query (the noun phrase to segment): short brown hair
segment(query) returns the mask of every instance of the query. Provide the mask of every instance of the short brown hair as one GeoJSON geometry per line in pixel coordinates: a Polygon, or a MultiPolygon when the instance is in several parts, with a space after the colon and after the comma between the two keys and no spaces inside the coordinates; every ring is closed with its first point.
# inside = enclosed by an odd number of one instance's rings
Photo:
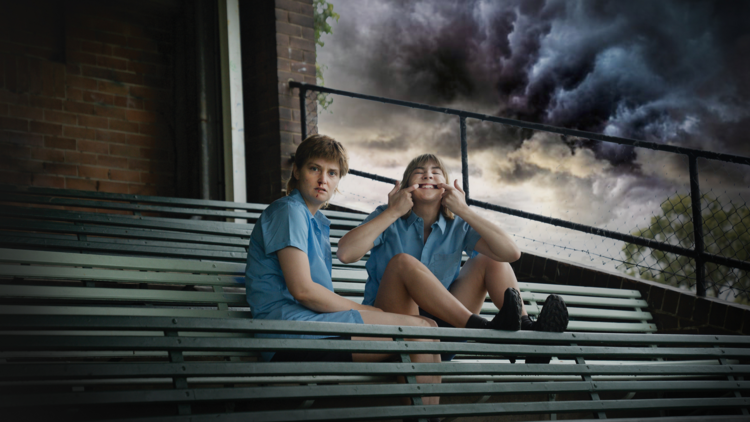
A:
{"type": "Polygon", "coordinates": [[[348,159],[346,151],[342,144],[330,137],[324,135],[316,134],[308,137],[301,142],[296,151],[294,158],[294,165],[286,186],[286,194],[289,195],[298,185],[298,181],[294,176],[294,168],[301,169],[308,160],[318,158],[333,161],[337,161],[339,164],[340,177],[343,178],[348,172],[348,159]]]}
{"type": "MultiPolygon", "coordinates": [[[[400,187],[400,190],[409,187],[409,178],[417,167],[421,167],[430,161],[434,161],[443,173],[446,183],[449,183],[450,180],[448,172],[445,166],[440,158],[433,154],[423,154],[411,160],[404,172],[400,187]]],[[[454,219],[454,214],[441,204],[441,211],[445,218],[454,219]]]]}

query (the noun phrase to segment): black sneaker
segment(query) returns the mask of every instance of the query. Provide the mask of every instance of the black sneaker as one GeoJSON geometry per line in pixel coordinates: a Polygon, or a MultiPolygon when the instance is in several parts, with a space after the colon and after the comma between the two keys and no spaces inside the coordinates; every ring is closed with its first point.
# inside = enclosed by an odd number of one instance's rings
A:
{"type": "MultiPolygon", "coordinates": [[[[522,326],[524,330],[540,331],[547,332],[563,332],[567,327],[569,320],[569,315],[565,303],[558,295],[550,294],[547,298],[536,321],[531,320],[529,317],[523,318],[522,326]]],[[[539,357],[531,357],[526,359],[526,363],[531,364],[548,364],[551,358],[547,356],[541,356],[539,357]]]]}
{"type": "Polygon", "coordinates": [[[490,327],[498,330],[517,331],[521,329],[521,317],[523,302],[520,293],[515,288],[507,288],[504,294],[504,302],[502,307],[490,323],[490,327]]]}

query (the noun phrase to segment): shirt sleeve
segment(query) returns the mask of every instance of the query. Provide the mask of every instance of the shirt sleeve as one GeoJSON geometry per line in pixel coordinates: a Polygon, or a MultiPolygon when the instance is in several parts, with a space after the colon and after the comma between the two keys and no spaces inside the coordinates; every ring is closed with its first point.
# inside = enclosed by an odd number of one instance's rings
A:
{"type": "Polygon", "coordinates": [[[265,253],[270,254],[289,246],[297,248],[307,254],[308,252],[308,236],[309,232],[308,228],[309,220],[303,208],[294,206],[296,204],[286,204],[277,209],[262,222],[261,227],[263,235],[265,253]]]}
{"type": "Polygon", "coordinates": [[[481,238],[481,235],[475,230],[466,222],[462,220],[462,228],[465,233],[464,238],[464,242],[463,249],[470,257],[474,257],[476,254],[475,248],[477,243],[481,238]]]}
{"type": "MultiPolygon", "coordinates": [[[[367,217],[363,221],[360,226],[370,221],[382,213],[388,206],[381,205],[367,217]]],[[[385,231],[378,235],[374,242],[374,246],[379,246],[383,241],[385,231]]]]}

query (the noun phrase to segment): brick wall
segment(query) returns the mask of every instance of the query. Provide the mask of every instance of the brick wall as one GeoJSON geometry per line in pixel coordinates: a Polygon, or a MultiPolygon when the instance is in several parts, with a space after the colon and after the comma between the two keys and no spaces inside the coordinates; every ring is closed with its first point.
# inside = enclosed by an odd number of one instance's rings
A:
{"type": "Polygon", "coordinates": [[[750,307],[710,298],[699,298],[682,290],[662,284],[638,279],[621,274],[598,271],[549,258],[524,253],[521,259],[511,264],[519,278],[533,278],[534,282],[547,282],[557,284],[638,290],[649,305],[648,311],[653,314],[659,333],[702,334],[739,334],[750,335],[750,307]]]}
{"type": "Polygon", "coordinates": [[[0,183],[138,194],[174,195],[174,186],[173,91],[172,82],[173,21],[159,13],[115,5],[125,3],[71,1],[67,2],[35,1],[33,7],[48,5],[65,9],[62,14],[52,19],[63,20],[60,34],[43,39],[33,36],[32,31],[20,32],[22,28],[7,27],[0,35],[0,151],[0,183]],[[55,42],[59,43],[63,51],[56,51],[55,42]]]}
{"type": "Polygon", "coordinates": [[[301,140],[299,102],[296,91],[289,90],[288,79],[315,84],[315,51],[312,0],[277,0],[266,2],[254,3],[248,8],[248,3],[240,3],[243,57],[243,86],[244,92],[248,186],[248,201],[269,203],[283,195],[283,191],[291,169],[290,157],[301,140]],[[270,43],[276,46],[275,50],[264,48],[270,43]]]}

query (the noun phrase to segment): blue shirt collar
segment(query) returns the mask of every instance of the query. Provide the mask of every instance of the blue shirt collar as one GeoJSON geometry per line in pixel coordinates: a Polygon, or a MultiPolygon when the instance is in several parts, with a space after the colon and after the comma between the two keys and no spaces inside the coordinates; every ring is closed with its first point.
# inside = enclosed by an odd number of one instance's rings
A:
{"type": "Polygon", "coordinates": [[[307,215],[311,218],[315,220],[322,225],[326,227],[330,227],[330,221],[322,212],[318,211],[312,216],[303,197],[298,189],[294,189],[291,194],[287,195],[290,199],[301,204],[307,211],[307,215]]]}
{"type": "MultiPolygon", "coordinates": [[[[433,228],[436,224],[440,228],[441,232],[445,232],[446,225],[447,223],[445,218],[442,212],[439,212],[437,221],[432,225],[433,228]]],[[[419,217],[412,211],[406,219],[406,226],[410,226],[416,222],[419,217]]]]}

